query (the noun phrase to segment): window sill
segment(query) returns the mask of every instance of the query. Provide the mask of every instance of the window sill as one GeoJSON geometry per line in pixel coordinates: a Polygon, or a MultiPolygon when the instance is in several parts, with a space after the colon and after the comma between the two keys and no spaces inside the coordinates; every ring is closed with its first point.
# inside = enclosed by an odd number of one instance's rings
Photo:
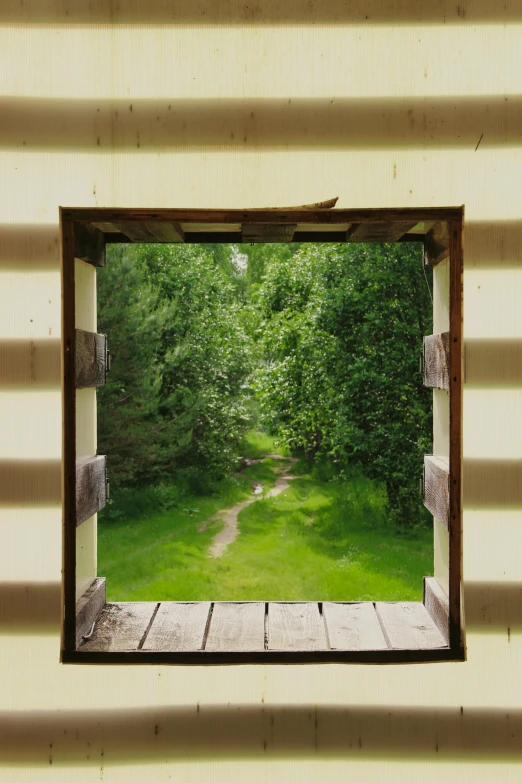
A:
{"type": "Polygon", "coordinates": [[[440,624],[421,602],[386,603],[382,602],[339,603],[329,602],[161,602],[106,603],[95,621],[89,639],[82,635],[76,650],[63,655],[62,660],[69,662],[214,664],[239,663],[396,662],[447,660],[458,660],[463,658],[450,649],[440,629],[440,624]]]}

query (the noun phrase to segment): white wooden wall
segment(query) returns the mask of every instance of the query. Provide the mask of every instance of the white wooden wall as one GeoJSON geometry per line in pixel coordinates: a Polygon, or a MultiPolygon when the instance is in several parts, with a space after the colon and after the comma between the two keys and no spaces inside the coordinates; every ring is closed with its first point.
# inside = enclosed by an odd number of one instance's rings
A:
{"type": "MultiPolygon", "coordinates": [[[[199,781],[371,781],[409,777],[417,781],[520,781],[522,744],[522,317],[522,97],[522,12],[519,0],[434,2],[354,0],[217,3],[212,0],[153,1],[3,0],[0,5],[0,667],[0,779],[16,783],[52,781],[199,781]],[[464,557],[467,663],[400,666],[77,667],[59,664],[61,549],[60,477],[61,419],[59,348],[60,326],[58,206],[231,207],[298,205],[336,196],[345,208],[466,205],[464,307],[467,348],[464,405],[464,557]]],[[[94,567],[94,528],[85,527],[84,579],[94,567]]],[[[435,563],[443,579],[444,541],[436,540],[435,563]]],[[[86,449],[95,429],[79,435],[86,449]]],[[[83,404],[94,409],[88,392],[83,404]]]]}

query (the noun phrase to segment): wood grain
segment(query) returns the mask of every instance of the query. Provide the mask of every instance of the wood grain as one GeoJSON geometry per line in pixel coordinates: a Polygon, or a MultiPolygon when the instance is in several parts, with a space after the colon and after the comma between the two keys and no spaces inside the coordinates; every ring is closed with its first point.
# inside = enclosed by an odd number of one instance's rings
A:
{"type": "Polygon", "coordinates": [[[449,518],[450,522],[449,539],[449,599],[450,621],[450,644],[455,653],[464,651],[461,628],[462,537],[462,421],[463,319],[462,315],[463,277],[462,217],[460,221],[455,220],[449,223],[450,243],[450,439],[450,501],[449,518]]]}
{"type": "Polygon", "coordinates": [[[64,619],[61,656],[67,651],[72,652],[76,646],[76,479],[76,400],[75,377],[75,270],[74,247],[74,225],[63,218],[63,209],[60,210],[61,234],[62,320],[62,356],[63,378],[62,413],[62,437],[63,469],[62,482],[63,504],[63,552],[62,563],[63,573],[64,619]]]}
{"type": "Polygon", "coordinates": [[[424,577],[424,591],[423,602],[430,616],[445,640],[446,644],[449,644],[449,602],[448,597],[434,577],[424,577]]]}
{"type": "Polygon", "coordinates": [[[104,507],[106,503],[106,456],[99,455],[82,459],[76,461],[76,526],[80,525],[104,507]]]}
{"type": "Polygon", "coordinates": [[[449,391],[450,351],[450,340],[449,331],[444,333],[425,336],[423,340],[424,374],[423,380],[424,386],[449,391]]]}
{"type": "Polygon", "coordinates": [[[419,221],[410,221],[399,222],[372,222],[355,225],[347,232],[347,242],[353,242],[384,243],[396,242],[414,226],[419,221]]]}
{"type": "Polygon", "coordinates": [[[424,260],[426,265],[434,266],[449,256],[449,237],[448,224],[445,220],[434,225],[424,238],[424,260]]]}
{"type": "Polygon", "coordinates": [[[338,650],[380,650],[389,648],[384,636],[372,602],[354,603],[323,603],[323,615],[326,623],[328,638],[331,649],[338,650]]]}
{"type": "Polygon", "coordinates": [[[269,224],[245,223],[242,225],[241,242],[246,243],[288,243],[293,241],[296,224],[269,224]]]}
{"type": "Polygon", "coordinates": [[[307,650],[320,650],[329,649],[326,638],[324,624],[317,603],[269,603],[268,614],[268,650],[302,651],[307,650]]]}
{"type": "Polygon", "coordinates": [[[122,221],[114,222],[114,226],[134,242],[143,243],[179,243],[184,241],[184,233],[179,224],[172,222],[148,221],[142,222],[122,220],[122,221]]]}
{"type": "Polygon", "coordinates": [[[96,387],[105,385],[106,379],[107,340],[105,335],[98,334],[78,329],[76,329],[76,355],[75,359],[76,377],[76,389],[96,387]]]}
{"type": "Polygon", "coordinates": [[[204,635],[211,604],[207,602],[192,603],[162,602],[159,607],[142,649],[146,650],[167,651],[198,650],[203,649],[204,635]]]}
{"type": "Polygon", "coordinates": [[[140,643],[144,637],[157,606],[155,602],[134,603],[107,603],[101,613],[91,638],[83,643],[80,648],[81,652],[92,651],[119,652],[138,650],[140,643]]]}
{"type": "Polygon", "coordinates": [[[88,589],[81,597],[76,604],[76,647],[79,647],[82,641],[82,636],[90,633],[93,624],[97,619],[106,604],[106,582],[105,578],[96,578],[88,589]]]}
{"type": "Polygon", "coordinates": [[[424,505],[445,528],[449,530],[449,467],[447,463],[440,458],[426,455],[424,459],[424,505]]]}
{"type": "Polygon", "coordinates": [[[265,649],[265,602],[245,603],[220,603],[214,603],[213,611],[205,647],[205,651],[260,651],[265,649]]]}
{"type": "Polygon", "coordinates": [[[283,222],[331,224],[342,223],[410,222],[414,224],[422,222],[452,220],[461,221],[463,214],[463,207],[430,208],[374,209],[312,209],[308,208],[222,209],[156,209],[134,208],[130,209],[112,208],[80,208],[62,208],[62,219],[87,222],[109,222],[115,225],[120,222],[133,221],[149,222],[154,221],[171,222],[230,223],[261,222],[268,223],[283,222]]]}
{"type": "Polygon", "coordinates": [[[104,233],[96,228],[91,223],[74,223],[74,257],[90,264],[96,267],[104,267],[106,262],[105,253],[105,242],[104,233]]]}
{"type": "Polygon", "coordinates": [[[446,643],[423,604],[411,602],[403,603],[376,603],[376,611],[381,623],[383,631],[389,645],[393,649],[429,649],[445,647],[446,643]]]}

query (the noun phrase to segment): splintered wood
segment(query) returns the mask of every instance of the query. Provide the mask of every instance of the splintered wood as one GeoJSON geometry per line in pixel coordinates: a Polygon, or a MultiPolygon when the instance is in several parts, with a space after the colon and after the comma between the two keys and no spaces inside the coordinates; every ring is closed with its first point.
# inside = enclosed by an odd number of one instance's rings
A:
{"type": "Polygon", "coordinates": [[[432,456],[425,456],[424,461],[424,505],[445,528],[449,530],[449,465],[440,458],[432,456]]]}
{"type": "Polygon", "coordinates": [[[424,337],[423,345],[424,365],[424,376],[423,380],[424,386],[449,391],[449,361],[450,339],[449,332],[445,332],[440,334],[431,335],[424,337]]]}
{"type": "Polygon", "coordinates": [[[106,457],[102,455],[77,460],[76,465],[76,526],[80,525],[104,507],[106,503],[106,457]]]}
{"type": "Polygon", "coordinates": [[[106,371],[107,345],[106,336],[78,329],[76,331],[76,355],[75,359],[76,377],[76,388],[79,389],[96,387],[105,385],[106,379],[106,371]]]}

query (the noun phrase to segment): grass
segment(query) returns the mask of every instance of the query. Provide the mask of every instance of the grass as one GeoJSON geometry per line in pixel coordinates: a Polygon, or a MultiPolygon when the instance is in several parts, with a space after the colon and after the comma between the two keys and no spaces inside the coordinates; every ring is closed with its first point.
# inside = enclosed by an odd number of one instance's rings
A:
{"type": "MultiPolygon", "coordinates": [[[[296,477],[285,492],[275,498],[257,500],[239,514],[239,535],[220,558],[208,558],[209,547],[223,523],[213,517],[217,512],[251,496],[251,483],[260,482],[269,488],[286,462],[266,459],[244,470],[240,476],[223,482],[212,495],[205,497],[185,494],[178,506],[98,525],[99,575],[107,576],[108,600],[336,600],[422,600],[422,577],[431,574],[433,565],[432,533],[425,530],[402,532],[387,525],[384,495],[375,484],[354,471],[345,482],[332,480],[331,471],[318,469],[312,470],[303,462],[297,462],[292,471],[296,477]]],[[[261,436],[249,436],[249,456],[274,451],[274,445],[261,436]]]]}

